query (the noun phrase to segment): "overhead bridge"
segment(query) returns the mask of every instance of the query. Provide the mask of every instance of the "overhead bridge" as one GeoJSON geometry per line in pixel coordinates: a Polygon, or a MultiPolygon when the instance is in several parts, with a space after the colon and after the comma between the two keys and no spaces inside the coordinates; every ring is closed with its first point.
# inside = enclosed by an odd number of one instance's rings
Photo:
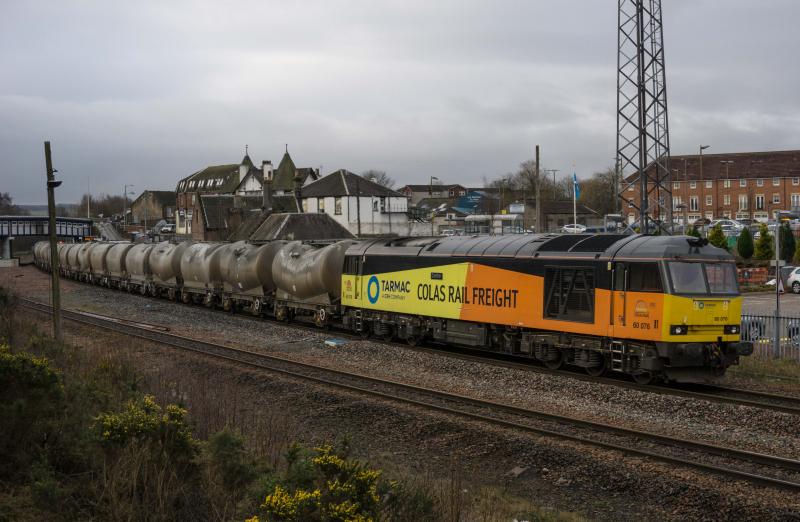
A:
{"type": "MultiPolygon", "coordinates": [[[[37,241],[46,239],[49,233],[49,222],[47,216],[20,216],[0,215],[0,258],[7,259],[13,257],[13,252],[26,252],[30,250],[31,245],[37,241]]],[[[56,234],[59,239],[69,241],[79,240],[92,235],[93,223],[91,219],[78,218],[56,217],[56,234]]]]}

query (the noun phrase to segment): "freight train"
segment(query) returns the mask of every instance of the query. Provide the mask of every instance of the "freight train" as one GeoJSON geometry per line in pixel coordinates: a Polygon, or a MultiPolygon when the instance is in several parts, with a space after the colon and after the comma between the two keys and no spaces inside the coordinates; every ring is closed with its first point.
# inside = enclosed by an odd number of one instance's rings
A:
{"type": "MultiPolygon", "coordinates": [[[[361,241],[346,240],[324,246],[292,241],[274,241],[259,245],[244,242],[80,243],[58,245],[59,270],[64,277],[146,295],[275,318],[282,321],[302,320],[324,328],[335,326],[368,337],[463,346],[535,359],[549,368],[580,367],[593,376],[614,372],[628,375],[641,384],[653,381],[699,382],[715,379],[753,350],[753,344],[740,339],[741,300],[732,255],[700,239],[684,236],[589,234],[544,234],[532,235],[407,238],[383,238],[361,241]]],[[[50,270],[50,244],[43,242],[33,246],[36,265],[50,270]]]]}

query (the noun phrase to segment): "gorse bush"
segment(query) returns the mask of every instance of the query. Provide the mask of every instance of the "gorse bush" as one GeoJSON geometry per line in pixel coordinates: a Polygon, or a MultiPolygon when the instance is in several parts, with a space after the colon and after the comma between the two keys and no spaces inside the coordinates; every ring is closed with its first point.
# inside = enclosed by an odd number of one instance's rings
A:
{"type": "Polygon", "coordinates": [[[0,432],[0,479],[12,478],[22,472],[45,451],[50,441],[56,437],[64,401],[64,390],[59,374],[49,366],[47,359],[35,357],[26,353],[12,354],[7,345],[0,345],[0,417],[3,427],[0,432]]]}
{"type": "MultiPolygon", "coordinates": [[[[291,522],[314,520],[337,522],[352,521],[369,521],[378,519],[383,508],[389,505],[384,500],[389,498],[394,484],[380,480],[381,473],[339,454],[328,444],[315,449],[313,454],[298,458],[290,455],[293,465],[313,470],[310,476],[304,474],[302,482],[311,483],[309,488],[298,487],[289,480],[284,484],[276,484],[272,492],[266,496],[261,506],[265,519],[270,521],[291,522]]],[[[251,521],[260,520],[256,515],[251,521]]],[[[286,474],[291,478],[297,475],[286,474]]],[[[297,447],[291,451],[296,454],[297,447]]]]}

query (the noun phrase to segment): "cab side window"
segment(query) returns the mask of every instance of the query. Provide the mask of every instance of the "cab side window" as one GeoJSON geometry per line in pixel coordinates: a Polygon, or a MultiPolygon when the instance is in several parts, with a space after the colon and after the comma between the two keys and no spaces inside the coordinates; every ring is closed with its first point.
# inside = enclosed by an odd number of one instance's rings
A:
{"type": "Polygon", "coordinates": [[[636,292],[663,292],[663,288],[659,268],[657,263],[630,263],[628,266],[628,290],[636,292]]]}

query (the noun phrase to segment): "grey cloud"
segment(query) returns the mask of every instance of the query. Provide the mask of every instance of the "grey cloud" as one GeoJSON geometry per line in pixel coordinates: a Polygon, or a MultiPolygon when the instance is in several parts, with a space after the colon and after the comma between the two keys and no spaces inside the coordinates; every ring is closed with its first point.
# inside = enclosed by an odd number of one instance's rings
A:
{"type": "MultiPolygon", "coordinates": [[[[545,165],[584,176],[612,164],[615,144],[616,2],[578,1],[415,1],[197,2],[57,2],[5,1],[0,22],[0,140],[0,190],[11,191],[19,202],[43,201],[42,140],[52,139],[55,160],[65,182],[58,196],[64,201],[78,200],[90,176],[93,192],[121,192],[121,184],[133,181],[137,188],[172,188],[177,179],[208,164],[239,161],[246,142],[254,159],[279,159],[287,142],[297,164],[331,169],[385,169],[401,183],[425,181],[429,175],[472,183],[513,170],[540,142],[545,165]]],[[[793,55],[800,41],[793,26],[800,13],[800,4],[790,0],[663,0],[673,152],[692,152],[702,140],[719,152],[797,147],[800,109],[795,91],[800,79],[793,55]]]]}

